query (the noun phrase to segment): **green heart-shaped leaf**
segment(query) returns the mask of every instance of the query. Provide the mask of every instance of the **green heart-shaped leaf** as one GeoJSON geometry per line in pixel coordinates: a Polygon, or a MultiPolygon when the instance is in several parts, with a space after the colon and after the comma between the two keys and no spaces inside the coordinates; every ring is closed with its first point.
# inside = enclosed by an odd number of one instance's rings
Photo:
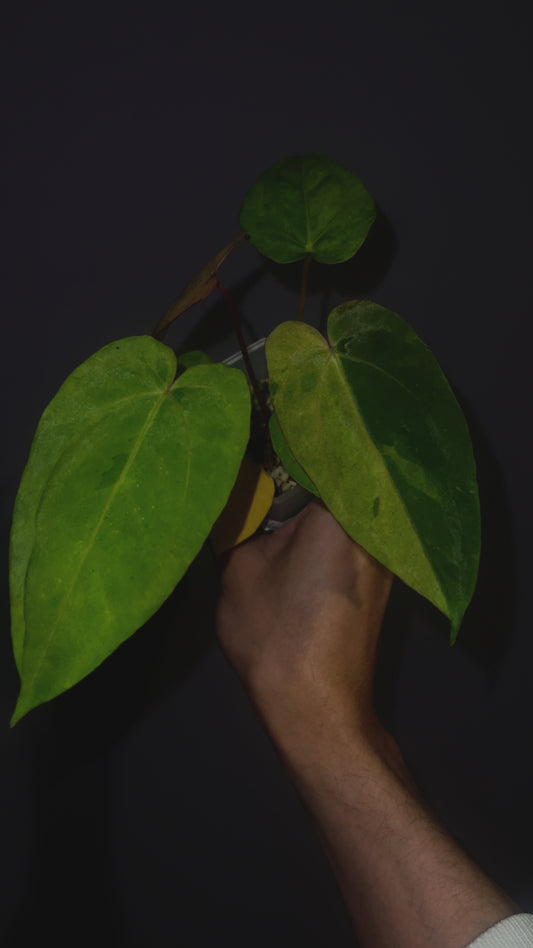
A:
{"type": "Polygon", "coordinates": [[[278,263],[288,263],[300,260],[309,254],[320,263],[333,264],[348,260],[355,254],[364,241],[375,217],[374,202],[362,183],[352,172],[328,158],[319,155],[289,157],[277,163],[267,170],[249,190],[242,204],[239,221],[241,227],[248,235],[251,242],[262,254],[278,263]]]}
{"type": "Polygon", "coordinates": [[[476,584],[480,542],[479,511],[474,459],[467,426],[457,401],[430,350],[401,318],[374,303],[351,301],[334,309],[328,320],[329,344],[315,329],[299,322],[287,322],[276,328],[266,342],[270,387],[276,415],[294,456],[316,486],[324,502],[351,537],[451,619],[453,641],[476,584]]]}
{"type": "Polygon", "coordinates": [[[249,433],[250,399],[244,373],[218,364],[191,367],[176,379],[176,357],[171,349],[149,337],[133,337],[108,345],[74,371],[49,405],[40,421],[15,504],[10,555],[13,645],[21,680],[21,691],[12,724],[37,705],[66,690],[90,672],[159,608],[195,557],[224,506],[239,469],[249,433]]]}

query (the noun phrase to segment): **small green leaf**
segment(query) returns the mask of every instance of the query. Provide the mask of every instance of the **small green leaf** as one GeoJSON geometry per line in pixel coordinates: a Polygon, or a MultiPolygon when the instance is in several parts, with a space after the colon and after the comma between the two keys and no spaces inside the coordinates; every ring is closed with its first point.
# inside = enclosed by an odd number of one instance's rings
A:
{"type": "Polygon", "coordinates": [[[364,241],[375,217],[374,202],[362,183],[352,172],[328,158],[319,155],[289,157],[270,167],[249,190],[242,204],[239,222],[253,244],[262,254],[278,263],[290,263],[305,258],[309,253],[319,263],[334,264],[348,260],[355,254],[364,241]]]}
{"type": "Polygon", "coordinates": [[[209,364],[213,364],[213,361],[209,355],[200,350],[190,350],[190,351],[180,354],[177,360],[177,370],[179,374],[189,368],[199,365],[209,364]]]}
{"type": "Polygon", "coordinates": [[[274,408],[293,454],[316,486],[324,502],[351,537],[450,618],[454,639],[476,583],[480,541],[479,510],[474,459],[467,426],[457,401],[430,350],[400,317],[373,303],[352,301],[335,308],[327,321],[330,345],[316,330],[299,322],[282,323],[267,340],[266,351],[274,408]]]}
{"type": "Polygon", "coordinates": [[[296,460],[286,441],[278,421],[277,415],[273,413],[270,418],[269,429],[273,447],[285,469],[295,482],[317,496],[319,496],[317,489],[301,466],[296,460]]]}
{"type": "Polygon", "coordinates": [[[21,680],[21,691],[12,724],[32,708],[66,690],[95,668],[159,608],[195,557],[224,506],[236,477],[249,434],[250,396],[243,373],[219,364],[197,366],[186,371],[175,381],[176,359],[171,349],[149,337],[133,337],[114,343],[97,352],[70,375],[41,418],[16,501],[11,537],[10,567],[13,645],[21,680]]]}

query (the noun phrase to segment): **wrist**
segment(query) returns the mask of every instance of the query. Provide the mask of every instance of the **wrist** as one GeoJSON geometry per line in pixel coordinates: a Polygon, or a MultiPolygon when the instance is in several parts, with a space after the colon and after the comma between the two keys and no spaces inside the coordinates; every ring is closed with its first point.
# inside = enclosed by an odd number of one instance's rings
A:
{"type": "Polygon", "coordinates": [[[338,786],[346,771],[363,781],[386,770],[393,773],[404,784],[417,793],[398,746],[391,734],[384,728],[371,706],[363,712],[352,705],[345,706],[324,701],[320,707],[315,702],[313,714],[292,703],[292,713],[288,716],[283,709],[274,710],[270,702],[268,714],[262,711],[260,702],[256,701],[270,735],[294,783],[304,790],[307,784],[315,790],[326,788],[331,784],[338,786]]]}

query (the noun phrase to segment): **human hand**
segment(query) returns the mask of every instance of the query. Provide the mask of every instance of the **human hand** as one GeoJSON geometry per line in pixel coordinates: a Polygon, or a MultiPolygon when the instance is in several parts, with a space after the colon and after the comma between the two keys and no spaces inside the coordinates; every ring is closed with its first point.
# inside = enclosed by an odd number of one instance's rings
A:
{"type": "Polygon", "coordinates": [[[220,643],[242,679],[267,726],[294,783],[312,815],[351,915],[361,946],[409,948],[430,944],[442,948],[464,945],[518,909],[463,852],[429,812],[411,778],[394,740],[380,725],[373,707],[372,693],[378,639],[393,576],[350,539],[324,506],[313,502],[278,533],[248,541],[230,553],[223,569],[217,620],[220,643]]]}
{"type": "Polygon", "coordinates": [[[329,512],[320,503],[312,502],[291,522],[275,534],[250,540],[230,553],[222,570],[222,593],[217,610],[217,631],[224,651],[242,679],[279,748],[290,756],[298,750],[307,754],[310,742],[326,744],[334,733],[337,741],[343,731],[363,739],[375,731],[377,725],[372,698],[377,643],[393,575],[351,540],[329,512]]]}

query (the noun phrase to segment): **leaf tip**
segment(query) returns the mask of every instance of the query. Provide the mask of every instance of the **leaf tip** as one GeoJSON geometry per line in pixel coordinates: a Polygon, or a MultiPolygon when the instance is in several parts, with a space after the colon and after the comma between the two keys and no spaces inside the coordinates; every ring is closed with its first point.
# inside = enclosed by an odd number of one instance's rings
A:
{"type": "Polygon", "coordinates": [[[20,699],[16,706],[12,716],[10,720],[10,728],[13,728],[18,722],[26,713],[27,709],[20,707],[20,699]]]}
{"type": "Polygon", "coordinates": [[[27,695],[24,689],[21,689],[17,701],[13,714],[10,721],[10,727],[12,728],[30,711],[43,701],[33,699],[27,695]]]}
{"type": "Polygon", "coordinates": [[[456,643],[458,635],[460,628],[461,620],[454,622],[452,621],[450,628],[450,646],[454,646],[456,643]]]}

